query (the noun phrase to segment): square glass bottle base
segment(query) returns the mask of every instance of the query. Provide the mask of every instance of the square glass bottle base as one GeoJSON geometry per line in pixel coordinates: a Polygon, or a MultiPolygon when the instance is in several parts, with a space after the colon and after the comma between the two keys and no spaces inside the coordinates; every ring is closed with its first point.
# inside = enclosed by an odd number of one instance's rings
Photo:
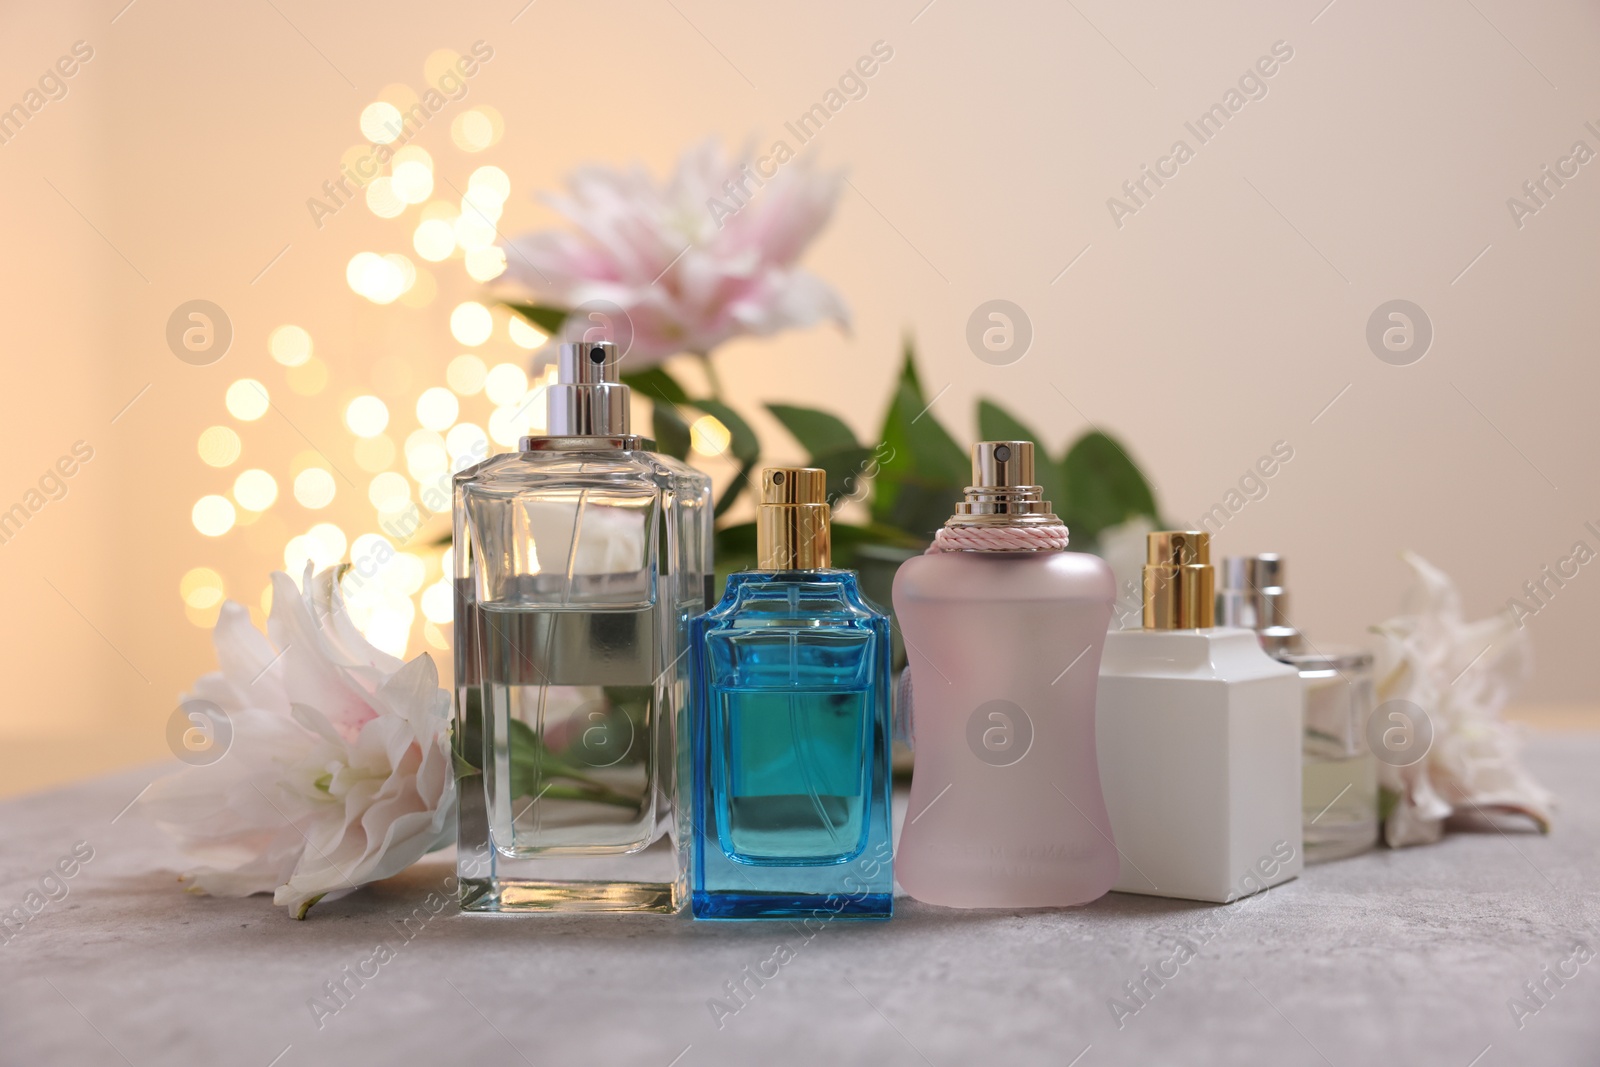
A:
{"type": "Polygon", "coordinates": [[[533,857],[508,856],[493,846],[489,835],[480,776],[470,775],[461,779],[456,863],[459,907],[463,914],[528,913],[615,913],[670,914],[683,910],[688,901],[687,865],[676,841],[667,833],[639,852],[606,855],[550,854],[533,857]]]}
{"type": "Polygon", "coordinates": [[[485,849],[458,853],[459,907],[465,913],[595,912],[672,914],[682,910],[688,899],[686,878],[673,879],[675,864],[673,844],[664,838],[638,854],[614,856],[567,856],[532,859],[511,858],[485,849]]]}
{"type": "Polygon", "coordinates": [[[690,901],[696,920],[780,920],[889,919],[893,912],[892,847],[886,817],[873,822],[868,846],[845,862],[791,867],[738,863],[703,842],[701,854],[696,857],[690,901]]]}
{"type": "Polygon", "coordinates": [[[692,896],[693,915],[698,920],[796,919],[887,919],[893,916],[893,893],[841,894],[793,894],[746,892],[696,892],[692,896]]]}
{"type": "Polygon", "coordinates": [[[680,909],[674,885],[657,883],[578,882],[483,879],[460,881],[460,910],[465,913],[579,912],[672,914],[680,909]]]}

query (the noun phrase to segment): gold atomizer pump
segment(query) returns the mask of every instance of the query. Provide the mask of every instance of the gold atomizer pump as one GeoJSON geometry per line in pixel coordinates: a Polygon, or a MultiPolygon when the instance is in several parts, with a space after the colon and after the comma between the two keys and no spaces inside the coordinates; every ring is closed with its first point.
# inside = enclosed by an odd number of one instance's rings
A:
{"type": "Polygon", "coordinates": [[[1143,569],[1143,627],[1147,630],[1209,629],[1215,625],[1215,570],[1210,561],[1210,535],[1202,531],[1154,531],[1147,535],[1147,561],[1143,569]]]}
{"type": "Polygon", "coordinates": [[[831,508],[826,499],[826,471],[814,468],[776,467],[763,470],[756,518],[758,569],[771,571],[822,570],[831,568],[831,508]]]}

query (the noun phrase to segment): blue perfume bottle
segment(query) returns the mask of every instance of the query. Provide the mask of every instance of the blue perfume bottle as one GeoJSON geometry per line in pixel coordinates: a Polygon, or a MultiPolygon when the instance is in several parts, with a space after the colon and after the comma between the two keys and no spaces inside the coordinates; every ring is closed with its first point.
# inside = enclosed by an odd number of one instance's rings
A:
{"type": "Polygon", "coordinates": [[[888,918],[892,914],[893,884],[890,815],[890,649],[888,617],[862,596],[854,571],[830,569],[830,526],[822,469],[770,468],[763,472],[757,521],[758,569],[731,574],[721,604],[692,622],[689,642],[695,691],[691,722],[694,771],[691,901],[697,919],[816,918],[888,918]]]}

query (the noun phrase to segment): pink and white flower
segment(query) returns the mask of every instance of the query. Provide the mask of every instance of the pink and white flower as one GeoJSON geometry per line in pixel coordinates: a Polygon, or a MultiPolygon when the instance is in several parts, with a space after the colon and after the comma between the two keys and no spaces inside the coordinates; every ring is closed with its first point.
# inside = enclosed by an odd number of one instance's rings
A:
{"type": "Polygon", "coordinates": [[[174,837],[195,866],[181,876],[189,890],[224,897],[269,892],[298,919],[320,900],[341,897],[364,884],[394,875],[428,852],[453,842],[455,787],[449,740],[449,695],[439,687],[436,667],[425,653],[406,664],[368,644],[349,617],[333,569],[313,576],[308,565],[302,591],[281,571],[272,575],[273,603],[266,637],[253,627],[244,606],[226,602],[213,633],[220,670],[199,679],[191,698],[210,702],[223,712],[232,731],[231,744],[218,761],[185,769],[155,783],[141,801],[148,815],[174,837]]]}
{"type": "Polygon", "coordinates": [[[509,258],[509,275],[543,303],[577,311],[568,322],[575,337],[592,326],[587,309],[621,309],[627,320],[620,328],[632,334],[628,358],[636,369],[679,353],[707,354],[720,343],[741,335],[766,335],[831,319],[847,327],[849,315],[838,295],[820,279],[797,266],[798,259],[831,217],[843,175],[818,173],[802,162],[755,161],[749,151],[728,159],[714,140],[687,151],[664,186],[638,167],[627,171],[594,165],[578,170],[569,181],[569,195],[547,198],[577,229],[544,231],[517,241],[509,258]]]}
{"type": "Polygon", "coordinates": [[[1404,700],[1426,712],[1433,738],[1425,757],[1404,767],[1379,761],[1380,786],[1395,799],[1384,825],[1385,842],[1394,847],[1437,841],[1451,814],[1480,815],[1495,812],[1525,815],[1547,833],[1553,817],[1554,797],[1525,770],[1518,756],[1522,739],[1518,728],[1500,717],[1513,692],[1532,672],[1531,644],[1527,633],[1505,612],[1472,622],[1466,621],[1459,591],[1449,576],[1413,552],[1403,554],[1417,581],[1406,594],[1403,613],[1373,628],[1380,639],[1376,667],[1378,701],[1404,700]]]}

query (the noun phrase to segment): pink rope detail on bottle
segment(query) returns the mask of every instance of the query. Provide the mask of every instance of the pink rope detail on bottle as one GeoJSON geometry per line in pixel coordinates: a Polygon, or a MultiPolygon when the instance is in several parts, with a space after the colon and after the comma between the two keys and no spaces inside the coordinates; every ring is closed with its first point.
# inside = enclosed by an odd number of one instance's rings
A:
{"type": "Polygon", "coordinates": [[[936,532],[935,539],[924,554],[968,550],[1005,551],[1028,551],[1065,550],[1069,545],[1069,530],[1063,525],[1029,526],[942,527],[936,532]]]}

